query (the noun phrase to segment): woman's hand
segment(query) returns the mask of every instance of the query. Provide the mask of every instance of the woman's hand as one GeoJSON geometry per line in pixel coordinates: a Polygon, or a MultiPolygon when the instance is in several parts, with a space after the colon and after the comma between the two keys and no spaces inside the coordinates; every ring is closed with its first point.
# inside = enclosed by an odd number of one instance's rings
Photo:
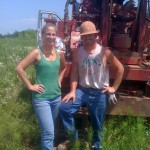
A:
{"type": "Polygon", "coordinates": [[[36,84],[32,85],[30,88],[29,86],[29,90],[34,91],[32,92],[43,93],[44,91],[44,86],[41,84],[36,84]]]}

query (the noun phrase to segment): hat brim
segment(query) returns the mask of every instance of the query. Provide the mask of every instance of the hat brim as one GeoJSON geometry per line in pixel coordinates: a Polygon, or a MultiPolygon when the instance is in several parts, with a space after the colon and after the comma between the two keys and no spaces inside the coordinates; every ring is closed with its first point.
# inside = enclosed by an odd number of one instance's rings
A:
{"type": "Polygon", "coordinates": [[[91,32],[82,33],[79,35],[85,35],[92,34],[96,34],[100,32],[98,31],[95,31],[91,32]]]}

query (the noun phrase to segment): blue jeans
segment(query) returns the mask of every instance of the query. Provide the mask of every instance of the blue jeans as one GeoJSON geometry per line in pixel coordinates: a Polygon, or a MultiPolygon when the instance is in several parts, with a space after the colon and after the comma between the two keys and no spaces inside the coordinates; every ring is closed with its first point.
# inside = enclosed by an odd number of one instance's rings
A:
{"type": "Polygon", "coordinates": [[[43,100],[33,99],[32,102],[33,106],[39,123],[41,128],[41,149],[44,150],[53,150],[54,136],[54,125],[58,117],[59,113],[59,107],[61,102],[61,98],[60,96],[53,99],[41,99],[43,100]]]}
{"type": "Polygon", "coordinates": [[[101,140],[102,136],[101,133],[103,129],[102,124],[103,126],[103,121],[105,116],[106,106],[106,93],[102,93],[102,92],[100,89],[86,88],[79,86],[79,87],[76,91],[76,99],[74,104],[71,99],[70,101],[69,99],[68,103],[61,103],[60,108],[60,116],[62,120],[63,125],[65,129],[68,133],[72,133],[74,135],[74,139],[75,141],[78,137],[77,136],[77,131],[75,128],[75,124],[73,116],[74,113],[78,111],[80,107],[86,104],[91,118],[91,120],[93,132],[92,146],[98,149],[102,148],[101,144],[101,140]]]}

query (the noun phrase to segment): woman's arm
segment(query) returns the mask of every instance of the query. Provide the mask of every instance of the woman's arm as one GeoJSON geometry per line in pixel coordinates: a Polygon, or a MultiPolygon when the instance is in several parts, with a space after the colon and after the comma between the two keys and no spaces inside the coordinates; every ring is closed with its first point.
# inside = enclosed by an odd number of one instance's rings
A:
{"type": "Polygon", "coordinates": [[[32,85],[28,78],[27,77],[25,70],[30,66],[38,62],[39,58],[40,55],[39,50],[35,49],[36,50],[32,50],[21,62],[17,65],[16,70],[17,73],[24,83],[29,90],[41,93],[43,92],[43,85],[32,85]]]}

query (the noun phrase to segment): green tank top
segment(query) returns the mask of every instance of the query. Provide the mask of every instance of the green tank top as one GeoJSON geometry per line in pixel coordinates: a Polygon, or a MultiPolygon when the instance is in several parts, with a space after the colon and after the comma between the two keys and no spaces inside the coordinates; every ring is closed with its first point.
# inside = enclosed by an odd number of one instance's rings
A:
{"type": "Polygon", "coordinates": [[[44,85],[44,92],[40,94],[40,93],[33,92],[32,95],[33,98],[40,99],[52,99],[56,97],[61,95],[61,91],[58,83],[58,79],[60,64],[60,59],[59,61],[57,50],[56,53],[56,57],[55,61],[50,61],[46,60],[43,54],[40,49],[41,60],[35,65],[36,75],[36,84],[40,84],[44,85]]]}

